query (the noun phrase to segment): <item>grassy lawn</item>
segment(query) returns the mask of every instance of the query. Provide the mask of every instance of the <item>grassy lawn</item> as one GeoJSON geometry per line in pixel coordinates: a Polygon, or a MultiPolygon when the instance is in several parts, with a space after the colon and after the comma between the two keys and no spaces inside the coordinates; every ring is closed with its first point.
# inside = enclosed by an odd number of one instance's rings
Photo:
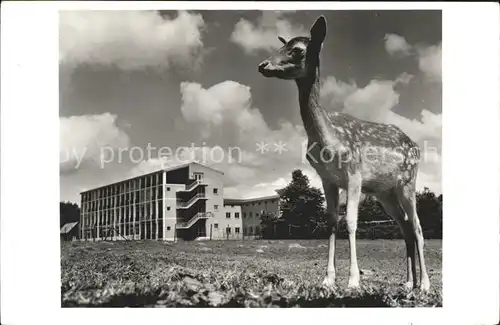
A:
{"type": "Polygon", "coordinates": [[[364,273],[361,277],[361,288],[357,290],[346,289],[349,269],[348,241],[342,240],[337,241],[337,288],[322,288],[321,284],[326,270],[327,240],[253,240],[249,241],[214,241],[171,243],[150,241],[128,242],[73,242],[61,244],[61,301],[63,307],[123,306],[136,307],[353,307],[385,306],[390,307],[442,307],[442,257],[440,240],[427,240],[425,249],[427,266],[431,282],[431,291],[426,294],[405,289],[400,285],[406,281],[405,246],[402,240],[358,240],[358,263],[364,273]]]}

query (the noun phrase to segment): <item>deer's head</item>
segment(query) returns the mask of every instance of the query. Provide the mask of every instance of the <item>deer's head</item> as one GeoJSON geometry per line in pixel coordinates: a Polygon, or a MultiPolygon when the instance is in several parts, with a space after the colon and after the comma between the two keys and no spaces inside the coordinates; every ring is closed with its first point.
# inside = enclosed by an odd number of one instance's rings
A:
{"type": "Polygon", "coordinates": [[[319,54],[326,35],[326,20],[324,16],[320,16],[313,25],[310,30],[310,37],[295,37],[288,41],[280,36],[278,38],[283,44],[276,54],[260,63],[258,68],[260,73],[266,77],[273,77],[281,79],[301,79],[316,71],[319,61],[319,54]]]}

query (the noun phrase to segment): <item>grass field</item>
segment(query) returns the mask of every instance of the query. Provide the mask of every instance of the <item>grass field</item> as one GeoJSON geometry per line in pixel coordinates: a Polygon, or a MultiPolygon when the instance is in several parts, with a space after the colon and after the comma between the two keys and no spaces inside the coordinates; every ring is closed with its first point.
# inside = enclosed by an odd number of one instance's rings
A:
{"type": "Polygon", "coordinates": [[[271,240],[248,241],[214,241],[173,243],[148,241],[130,242],[65,242],[61,244],[61,302],[63,307],[104,307],[117,306],[140,307],[366,307],[374,306],[401,307],[442,307],[441,240],[427,240],[425,249],[427,265],[431,283],[431,291],[427,294],[405,289],[400,285],[406,281],[405,247],[402,240],[358,240],[358,254],[359,266],[363,271],[360,290],[346,289],[348,274],[348,243],[344,240],[337,240],[337,288],[323,288],[321,284],[326,268],[327,240],[271,240]]]}

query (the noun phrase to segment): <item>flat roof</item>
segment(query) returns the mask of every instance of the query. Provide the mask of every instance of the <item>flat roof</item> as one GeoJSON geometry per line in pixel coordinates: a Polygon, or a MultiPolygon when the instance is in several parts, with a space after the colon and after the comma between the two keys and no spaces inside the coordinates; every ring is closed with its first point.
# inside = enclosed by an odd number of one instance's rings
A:
{"type": "Polygon", "coordinates": [[[224,199],[224,205],[235,205],[260,201],[275,199],[279,199],[280,196],[276,194],[276,195],[267,196],[254,198],[242,199],[234,199],[230,198],[224,199]]]}
{"type": "Polygon", "coordinates": [[[159,169],[155,171],[147,173],[141,175],[128,178],[115,182],[109,183],[105,185],[103,185],[87,190],[80,192],[80,195],[84,193],[90,192],[99,189],[118,184],[135,179],[155,174],[161,172],[165,172],[172,171],[184,168],[189,166],[195,164],[214,171],[219,173],[224,176],[224,173],[211,167],[206,166],[202,164],[195,162],[190,162],[183,164],[179,165],[161,169],[159,169]]]}

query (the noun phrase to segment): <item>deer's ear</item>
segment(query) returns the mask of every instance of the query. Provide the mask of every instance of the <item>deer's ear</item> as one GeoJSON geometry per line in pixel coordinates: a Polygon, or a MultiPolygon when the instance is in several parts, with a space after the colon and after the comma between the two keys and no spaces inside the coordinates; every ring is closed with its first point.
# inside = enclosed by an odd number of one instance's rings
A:
{"type": "Polygon", "coordinates": [[[315,22],[311,28],[310,32],[311,36],[311,42],[312,42],[319,45],[323,42],[326,36],[326,20],[325,18],[322,14],[315,22]]]}
{"type": "Polygon", "coordinates": [[[278,39],[285,45],[287,44],[287,42],[283,37],[279,36],[278,35],[278,39]]]}

